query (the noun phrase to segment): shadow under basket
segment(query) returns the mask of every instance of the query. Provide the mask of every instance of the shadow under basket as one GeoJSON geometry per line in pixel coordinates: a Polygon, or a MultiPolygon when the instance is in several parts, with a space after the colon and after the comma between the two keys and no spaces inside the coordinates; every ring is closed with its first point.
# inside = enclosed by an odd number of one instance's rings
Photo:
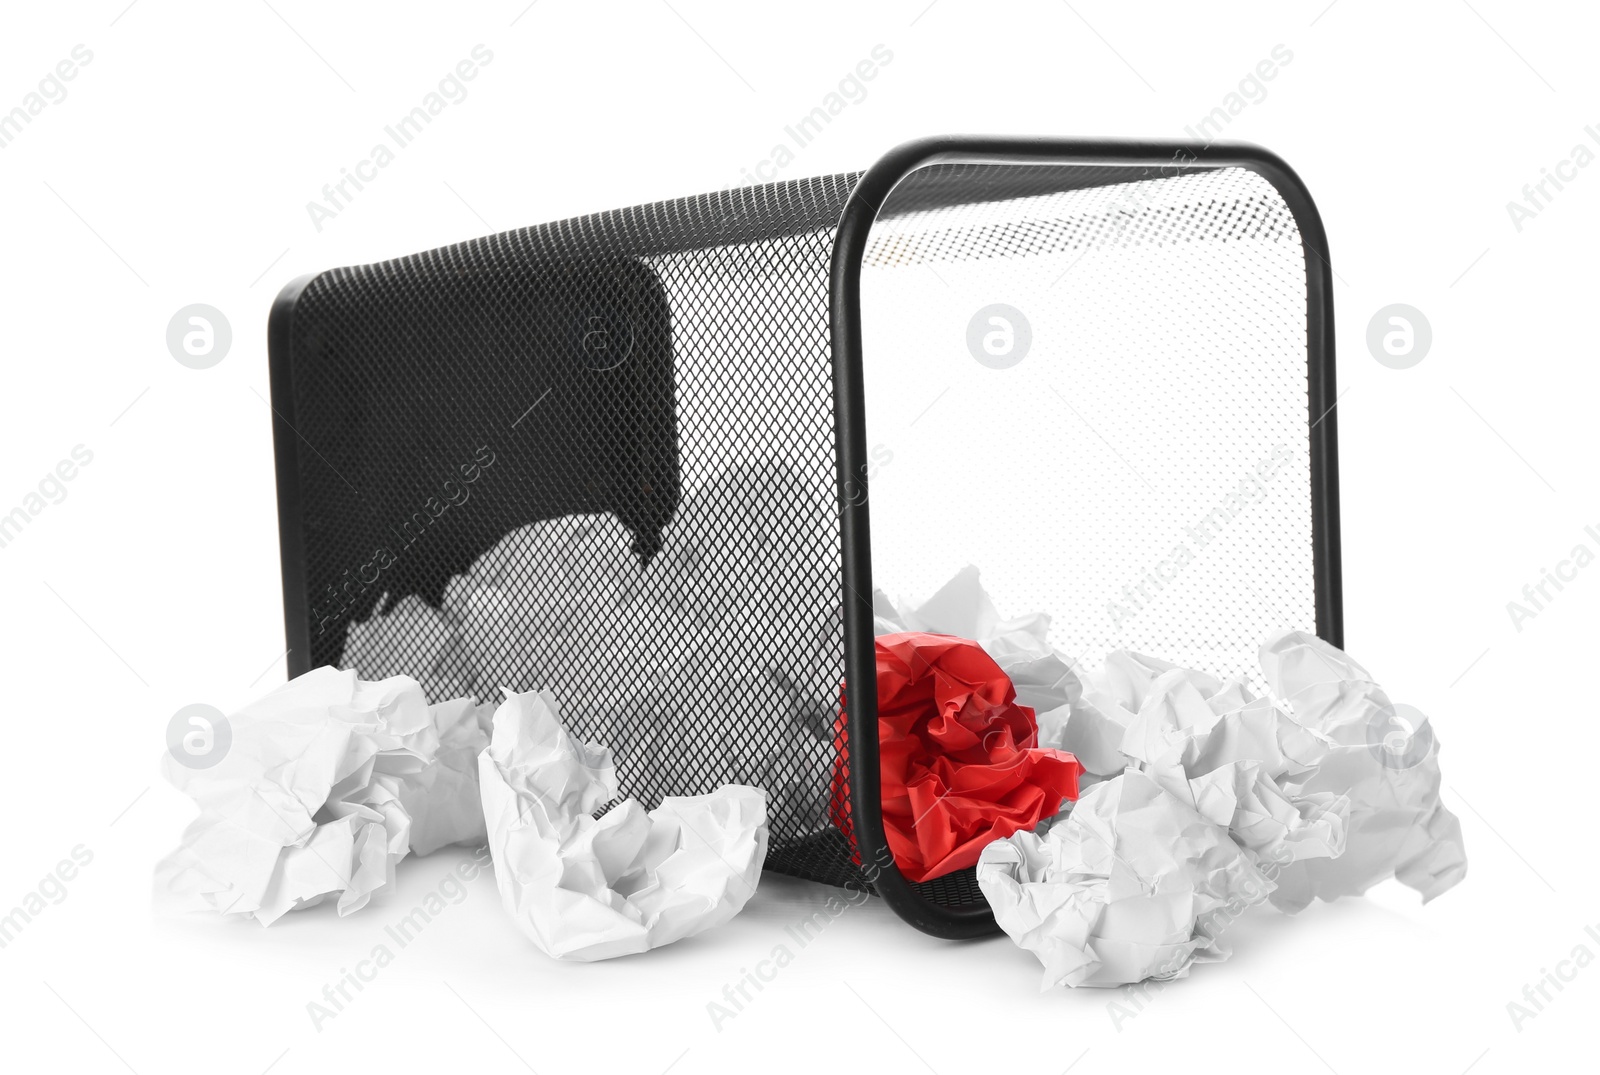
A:
{"type": "Polygon", "coordinates": [[[1255,674],[1255,648],[1273,627],[1309,629],[1342,646],[1330,271],[1320,218],[1298,176],[1255,146],[963,138],[921,140],[895,149],[866,172],[737,189],[520,229],[382,263],[326,271],[288,284],[273,306],[268,336],[290,674],[327,664],[417,677],[431,694],[499,699],[501,688],[552,690],[573,733],[613,747],[624,793],[645,803],[745,782],[769,791],[770,870],[876,891],[909,923],[941,937],[977,936],[996,928],[970,869],[913,885],[892,864],[880,812],[873,590],[921,600],[970,562],[1003,614],[1050,613],[1050,643],[1073,659],[1129,647],[1223,676],[1255,674]]]}

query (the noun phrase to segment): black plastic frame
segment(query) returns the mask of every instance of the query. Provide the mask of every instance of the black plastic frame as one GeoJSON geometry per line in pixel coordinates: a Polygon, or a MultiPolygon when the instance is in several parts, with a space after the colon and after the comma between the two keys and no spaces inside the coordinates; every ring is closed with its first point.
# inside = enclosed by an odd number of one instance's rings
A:
{"type": "Polygon", "coordinates": [[[296,302],[317,274],[305,274],[285,285],[275,298],[268,317],[269,392],[273,414],[273,437],[278,509],[280,559],[283,587],[287,675],[292,678],[311,670],[310,595],[308,591],[297,444],[298,434],[294,421],[294,397],[292,377],[293,323],[296,302]]]}
{"type": "Polygon", "coordinates": [[[1342,588],[1340,562],[1332,286],[1326,235],[1310,194],[1294,171],[1276,155],[1250,144],[1161,141],[1072,140],[950,136],[913,141],[891,150],[865,173],[852,191],[835,234],[829,286],[839,507],[842,525],[844,614],[852,823],[858,854],[876,891],[902,919],[928,934],[951,939],[982,936],[998,929],[988,906],[947,907],[927,899],[895,868],[882,825],[878,748],[870,525],[860,292],[861,268],[873,225],[896,186],[920,168],[944,164],[1073,165],[1128,169],[1128,181],[1236,167],[1254,170],[1275,187],[1294,216],[1306,252],[1309,451],[1317,635],[1337,646],[1343,647],[1342,588]]]}

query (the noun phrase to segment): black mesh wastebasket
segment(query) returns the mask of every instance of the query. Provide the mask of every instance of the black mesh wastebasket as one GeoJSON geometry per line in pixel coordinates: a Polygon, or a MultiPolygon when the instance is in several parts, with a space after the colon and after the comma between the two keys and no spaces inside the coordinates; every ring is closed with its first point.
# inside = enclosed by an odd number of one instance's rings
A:
{"type": "Polygon", "coordinates": [[[1051,644],[1072,657],[1132,647],[1222,675],[1249,674],[1258,642],[1274,626],[1305,628],[1341,645],[1331,289],[1322,224],[1302,183],[1275,155],[1248,147],[951,137],[902,145],[865,172],[726,191],[517,230],[395,260],[325,272],[290,283],[274,305],[268,334],[290,672],[327,664],[418,676],[433,694],[551,689],[574,731],[614,747],[625,793],[649,803],[739,780],[770,792],[770,870],[874,890],[916,927],[952,938],[995,928],[970,869],[915,885],[893,868],[880,819],[874,676],[874,589],[923,598],[970,562],[1004,615],[1049,612],[1051,644]],[[849,716],[836,730],[845,684],[849,716]]]}

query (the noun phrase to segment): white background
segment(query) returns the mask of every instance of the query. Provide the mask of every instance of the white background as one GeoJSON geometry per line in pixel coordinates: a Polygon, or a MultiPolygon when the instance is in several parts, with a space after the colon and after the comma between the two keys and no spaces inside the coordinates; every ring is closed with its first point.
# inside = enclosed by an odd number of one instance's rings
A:
{"type": "Polygon", "coordinates": [[[1600,167],[1589,167],[1519,232],[1505,209],[1600,123],[1593,49],[1600,20],[1583,6],[1476,1],[1211,4],[824,2],[778,7],[701,1],[326,5],[294,0],[10,5],[0,32],[0,108],[9,109],[80,42],[94,59],[0,155],[5,382],[0,397],[0,510],[10,510],[80,443],[94,459],[0,556],[4,713],[0,909],[21,900],[80,843],[94,859],[0,955],[0,1061],[14,1071],[60,1066],[84,1071],[705,1070],[1233,1070],[1494,1072],[1589,1067],[1600,968],[1590,967],[1519,1031],[1505,1006],[1582,942],[1600,955],[1592,808],[1600,568],[1589,568],[1518,632],[1505,606],[1600,524],[1594,477],[1593,231],[1600,208],[1600,167]],[[1397,697],[1427,710],[1444,745],[1445,801],[1462,816],[1472,871],[1464,884],[1425,909],[1393,882],[1360,899],[1240,926],[1231,963],[1201,967],[1118,1028],[1100,991],[1037,993],[1038,966],[1003,937],[959,945],[920,936],[873,902],[840,918],[720,1031],[706,1009],[829,891],[774,876],[728,928],[648,956],[600,965],[556,965],[515,934],[485,877],[334,1020],[315,1030],[305,1007],[464,855],[405,862],[397,895],[343,921],[323,907],[272,927],[153,919],[148,877],[191,813],[156,777],[167,718],[190,701],[232,709],[284,679],[265,349],[265,315],[276,288],[299,273],[408,253],[494,230],[737,184],[879,42],[894,60],[780,177],[855,170],[910,136],[951,132],[1180,137],[1280,42],[1294,58],[1225,132],[1270,146],[1297,168],[1320,203],[1335,263],[1348,644],[1397,697]],[[479,42],[495,57],[453,106],[319,234],[304,209],[479,42]],[[1393,301],[1418,306],[1434,325],[1433,351],[1411,370],[1385,369],[1364,348],[1367,320],[1393,301]],[[195,301],[223,309],[236,337],[215,369],[182,368],[163,342],[168,318],[195,301]]]}

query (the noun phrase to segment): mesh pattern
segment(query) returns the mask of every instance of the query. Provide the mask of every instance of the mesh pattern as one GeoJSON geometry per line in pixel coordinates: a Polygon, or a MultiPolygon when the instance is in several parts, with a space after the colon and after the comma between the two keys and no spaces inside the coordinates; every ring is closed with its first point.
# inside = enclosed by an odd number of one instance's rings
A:
{"type": "MultiPolygon", "coordinates": [[[[1226,676],[1257,677],[1256,647],[1273,627],[1315,628],[1305,336],[1307,300],[1302,247],[1294,218],[1271,183],[1242,168],[1129,181],[1126,169],[956,165],[896,190],[880,215],[863,263],[862,297],[874,582],[897,597],[924,598],[968,563],[976,564],[1002,615],[1050,612],[1052,645],[1089,664],[1116,648],[1132,648],[1226,676]],[[977,361],[968,338],[969,320],[998,305],[1026,324],[1032,342],[1017,365],[997,370],[977,361]],[[1271,473],[1248,503],[1228,499],[1265,463],[1271,473]],[[955,202],[939,195],[940,183],[965,183],[984,196],[955,202]]],[[[923,899],[950,908],[984,903],[971,868],[915,886],[923,899]]]]}
{"type": "MultiPolygon", "coordinates": [[[[647,803],[740,780],[770,792],[770,868],[833,884],[866,884],[827,812],[843,661],[828,296],[833,233],[856,175],[729,191],[514,231],[390,262],[322,273],[296,303],[288,353],[313,663],[354,666],[367,676],[419,672],[430,695],[498,696],[499,688],[554,690],[573,731],[615,748],[624,792],[647,803]]],[[[1266,626],[1314,624],[1306,424],[1304,264],[1292,218],[1269,184],[1239,170],[1130,181],[1127,169],[942,165],[919,170],[896,189],[875,227],[861,274],[875,576],[880,588],[924,597],[967,562],[977,563],[1003,612],[1052,612],[1055,644],[1072,655],[1129,645],[1224,673],[1238,669],[1266,626]],[[1281,443],[1292,455],[1254,501],[1113,629],[1107,603],[1151,574],[1242,473],[1281,443]],[[978,365],[966,349],[967,319],[992,302],[1026,311],[1035,341],[1026,362],[1001,372],[978,365]]],[[[952,908],[983,903],[969,871],[915,886],[927,900],[952,908]]]]}
{"type": "Polygon", "coordinates": [[[967,563],[977,564],[1003,615],[1046,610],[1053,618],[1051,642],[1070,655],[1095,659],[1114,648],[1133,648],[1224,676],[1256,674],[1255,648],[1273,627],[1316,627],[1306,364],[1306,288],[1303,251],[1294,218],[1271,183],[1244,168],[1223,170],[888,214],[879,222],[862,272],[868,435],[881,462],[871,488],[874,582],[889,593],[924,597],[967,563]],[[1028,323],[1032,344],[1017,365],[997,370],[975,360],[966,336],[969,319],[990,304],[1005,304],[1028,323]]]}
{"type": "Polygon", "coordinates": [[[303,444],[299,475],[312,606],[312,661],[358,667],[364,674],[423,673],[431,694],[466,692],[493,699],[501,688],[554,690],[574,732],[614,747],[624,792],[652,805],[664,795],[708,792],[733,779],[772,791],[769,867],[835,884],[861,880],[826,821],[832,728],[843,671],[827,291],[832,232],[855,177],[843,176],[706,196],[517,231],[382,264],[323,273],[296,304],[292,348],[295,424],[303,444]]]}

